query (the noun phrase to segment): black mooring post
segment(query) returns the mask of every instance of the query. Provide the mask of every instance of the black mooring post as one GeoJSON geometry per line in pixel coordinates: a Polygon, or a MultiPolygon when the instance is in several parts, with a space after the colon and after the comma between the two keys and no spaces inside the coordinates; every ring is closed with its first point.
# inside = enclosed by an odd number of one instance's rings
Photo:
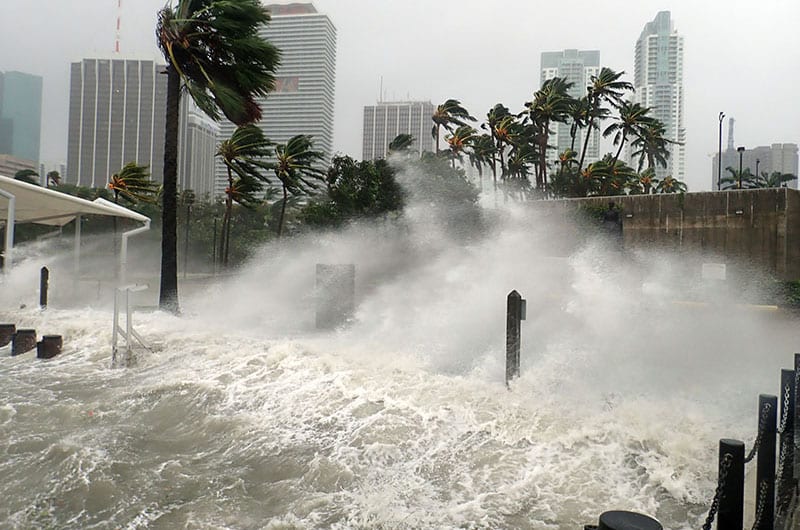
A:
{"type": "Polygon", "coordinates": [[[719,442],[719,478],[721,489],[717,519],[717,530],[743,530],[744,481],[744,454],[745,450],[743,441],[722,438],[719,442]]]}
{"type": "Polygon", "coordinates": [[[506,385],[513,379],[519,377],[520,373],[520,352],[521,322],[525,317],[525,308],[526,302],[516,290],[512,290],[507,297],[507,318],[506,341],[506,385]]]}
{"type": "Polygon", "coordinates": [[[794,489],[793,463],[794,459],[794,433],[795,385],[795,370],[781,369],[781,381],[780,404],[781,416],[779,444],[778,474],[779,478],[776,485],[777,490],[776,497],[776,513],[782,516],[786,514],[793,495],[794,489]]]}
{"type": "Polygon", "coordinates": [[[645,515],[628,511],[608,511],[601,514],[597,528],[599,530],[663,530],[662,526],[657,520],[645,515]]]}
{"type": "Polygon", "coordinates": [[[756,508],[763,506],[761,513],[754,530],[773,530],[774,526],[775,504],[775,480],[777,413],[777,396],[761,394],[759,398],[759,430],[760,442],[757,455],[756,490],[756,508]],[[763,499],[759,497],[763,495],[763,499]]]}
{"type": "Polygon", "coordinates": [[[48,303],[49,272],[48,267],[42,267],[40,271],[40,307],[43,309],[47,307],[48,303]]]}
{"type": "Polygon", "coordinates": [[[10,343],[13,337],[16,332],[16,324],[8,324],[2,323],[0,326],[0,347],[5,346],[10,343]]]}

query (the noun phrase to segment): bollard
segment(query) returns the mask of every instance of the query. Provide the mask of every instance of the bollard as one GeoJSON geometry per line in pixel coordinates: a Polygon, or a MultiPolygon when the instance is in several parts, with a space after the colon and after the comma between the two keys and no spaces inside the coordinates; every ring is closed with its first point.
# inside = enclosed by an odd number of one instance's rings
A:
{"type": "Polygon", "coordinates": [[[780,406],[781,414],[778,467],[778,478],[776,486],[776,513],[782,516],[787,515],[788,509],[793,496],[794,488],[793,468],[794,454],[794,426],[795,390],[795,370],[781,369],[781,393],[780,406]]]}
{"type": "Polygon", "coordinates": [[[37,343],[37,358],[42,359],[50,359],[61,353],[63,344],[62,337],[59,335],[44,335],[41,341],[37,343]]]}
{"type": "Polygon", "coordinates": [[[40,306],[43,310],[47,307],[48,303],[49,273],[49,269],[46,267],[42,267],[40,271],[40,306]]]}
{"type": "Polygon", "coordinates": [[[608,511],[601,514],[599,520],[598,530],[663,530],[662,525],[656,520],[648,516],[633,512],[625,511],[608,511]]]}
{"type": "Polygon", "coordinates": [[[507,297],[507,318],[506,341],[506,386],[513,379],[519,377],[520,371],[521,321],[525,319],[525,310],[526,302],[516,290],[512,290],[507,297]]]}
{"type": "Polygon", "coordinates": [[[355,264],[336,265],[322,264],[316,264],[316,306],[315,323],[317,329],[332,329],[345,324],[352,318],[355,312],[355,264]]]}
{"type": "Polygon", "coordinates": [[[742,530],[743,526],[744,492],[744,443],[738,440],[728,439],[720,439],[719,444],[719,481],[721,488],[717,518],[717,530],[742,530]]]}
{"type": "Polygon", "coordinates": [[[774,526],[775,502],[775,459],[777,416],[777,396],[760,394],[759,399],[759,431],[760,442],[757,455],[756,490],[756,498],[757,516],[755,530],[772,530],[774,526]]]}
{"type": "Polygon", "coordinates": [[[0,324],[0,347],[5,346],[10,343],[16,330],[16,324],[0,324]]]}
{"type": "Polygon", "coordinates": [[[33,329],[18,329],[14,335],[12,341],[12,356],[13,356],[28,352],[36,347],[36,331],[33,329]]]}

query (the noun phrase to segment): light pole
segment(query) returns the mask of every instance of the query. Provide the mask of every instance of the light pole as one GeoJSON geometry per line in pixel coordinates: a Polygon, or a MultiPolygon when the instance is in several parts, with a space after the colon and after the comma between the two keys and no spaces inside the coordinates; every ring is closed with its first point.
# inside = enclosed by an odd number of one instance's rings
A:
{"type": "Polygon", "coordinates": [[[756,166],[755,175],[756,179],[758,178],[759,174],[759,169],[760,159],[757,158],[756,161],[756,166]]]}
{"type": "Polygon", "coordinates": [[[739,154],[739,166],[738,185],[738,189],[742,189],[742,160],[743,154],[746,148],[742,146],[738,146],[737,150],[739,154]]]}
{"type": "Polygon", "coordinates": [[[725,116],[724,112],[719,112],[719,141],[718,164],[718,178],[717,182],[718,190],[719,192],[721,189],[721,175],[722,153],[722,136],[723,120],[725,116]]]}

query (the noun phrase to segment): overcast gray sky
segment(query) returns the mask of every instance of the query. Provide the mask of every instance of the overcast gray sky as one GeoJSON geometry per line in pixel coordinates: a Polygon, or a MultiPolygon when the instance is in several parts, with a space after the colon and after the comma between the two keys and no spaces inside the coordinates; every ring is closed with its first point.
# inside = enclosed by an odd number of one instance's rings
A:
{"type": "MultiPolygon", "coordinates": [[[[362,106],[376,103],[382,76],[385,99],[430,99],[435,105],[448,98],[460,99],[475,117],[481,118],[499,101],[518,111],[539,85],[539,53],[570,48],[601,50],[601,65],[626,72],[632,82],[634,45],[644,25],[661,10],[670,10],[677,29],[685,38],[685,58],[687,183],[693,192],[710,188],[712,155],[717,151],[719,111],[736,118],[736,144],[750,147],[779,142],[800,143],[800,29],[800,3],[796,0],[559,0],[550,2],[522,0],[314,0],[317,9],[329,15],[338,31],[337,73],[334,150],[361,158],[362,106]]],[[[114,47],[118,0],[0,0],[0,70],[19,70],[44,76],[42,160],[49,165],[66,159],[69,63],[86,57],[111,56],[114,47]]],[[[122,0],[121,52],[138,57],[159,58],[154,36],[155,15],[165,0],[122,0]]]]}

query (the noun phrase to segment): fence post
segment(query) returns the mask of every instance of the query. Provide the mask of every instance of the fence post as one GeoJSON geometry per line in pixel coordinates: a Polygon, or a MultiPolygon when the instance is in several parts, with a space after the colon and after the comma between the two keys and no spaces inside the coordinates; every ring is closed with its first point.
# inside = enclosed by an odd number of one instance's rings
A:
{"type": "Polygon", "coordinates": [[[793,466],[794,458],[794,428],[795,390],[795,370],[781,369],[781,400],[780,404],[781,416],[779,446],[778,473],[776,501],[776,513],[780,516],[785,515],[790,504],[794,488],[793,466]]]}
{"type": "Polygon", "coordinates": [[[753,530],[772,530],[774,526],[775,502],[775,449],[777,410],[777,396],[761,394],[759,398],[759,428],[758,435],[760,440],[757,456],[756,489],[756,502],[757,512],[761,510],[753,530]]]}
{"type": "Polygon", "coordinates": [[[719,442],[719,480],[722,486],[719,502],[719,508],[717,516],[717,530],[743,530],[744,476],[744,457],[745,450],[743,441],[722,438],[719,442]]]}
{"type": "Polygon", "coordinates": [[[39,302],[42,309],[46,308],[48,304],[49,273],[49,269],[46,267],[42,267],[40,271],[40,298],[39,302]]]}
{"type": "Polygon", "coordinates": [[[520,373],[520,354],[521,320],[525,320],[525,310],[526,302],[516,290],[512,290],[507,297],[507,318],[506,341],[506,385],[513,379],[519,377],[520,373]]]}

